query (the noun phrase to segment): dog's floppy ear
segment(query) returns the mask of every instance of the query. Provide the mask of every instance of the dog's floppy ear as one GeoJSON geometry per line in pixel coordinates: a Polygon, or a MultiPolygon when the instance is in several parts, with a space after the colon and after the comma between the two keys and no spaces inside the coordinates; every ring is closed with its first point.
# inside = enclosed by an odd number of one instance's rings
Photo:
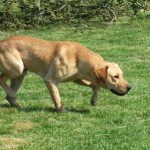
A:
{"type": "Polygon", "coordinates": [[[105,82],[107,77],[107,74],[108,66],[104,66],[106,67],[100,68],[95,70],[95,74],[97,78],[103,82],[105,82]]]}

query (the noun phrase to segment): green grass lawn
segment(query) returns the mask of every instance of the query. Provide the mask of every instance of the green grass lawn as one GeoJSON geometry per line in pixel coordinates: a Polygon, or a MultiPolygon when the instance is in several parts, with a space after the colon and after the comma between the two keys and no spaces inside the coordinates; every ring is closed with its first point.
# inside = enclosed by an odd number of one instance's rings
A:
{"type": "Polygon", "coordinates": [[[0,150],[14,149],[25,150],[150,150],[150,20],[146,19],[140,20],[135,20],[131,23],[128,19],[122,19],[115,25],[104,29],[96,27],[88,28],[81,28],[82,32],[76,31],[76,28],[72,26],[55,26],[45,29],[11,32],[12,33],[0,32],[0,39],[10,35],[19,34],[28,35],[49,40],[63,40],[76,41],[96,52],[100,54],[107,60],[116,62],[121,66],[126,78],[132,86],[132,90],[125,97],[118,97],[106,90],[102,90],[102,92],[96,107],[90,106],[91,89],[70,83],[61,84],[59,88],[62,99],[62,102],[69,111],[66,113],[58,113],[54,111],[52,101],[42,80],[37,76],[31,73],[27,75],[23,84],[18,93],[18,101],[26,111],[19,111],[14,108],[11,108],[5,99],[5,94],[1,87],[0,90],[0,150]]]}

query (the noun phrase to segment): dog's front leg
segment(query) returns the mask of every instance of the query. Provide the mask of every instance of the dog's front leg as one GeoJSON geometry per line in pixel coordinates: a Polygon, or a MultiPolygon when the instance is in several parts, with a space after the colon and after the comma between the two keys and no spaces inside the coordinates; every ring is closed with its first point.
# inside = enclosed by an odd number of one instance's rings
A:
{"type": "Polygon", "coordinates": [[[99,94],[99,90],[100,88],[99,87],[95,87],[92,83],[86,80],[78,80],[74,81],[75,83],[85,86],[89,87],[93,89],[93,94],[91,98],[91,102],[90,100],[92,106],[95,106],[96,104],[96,102],[98,98],[99,94]]]}
{"type": "Polygon", "coordinates": [[[53,81],[45,81],[47,87],[51,96],[54,103],[55,107],[57,111],[62,112],[64,111],[64,109],[61,103],[61,99],[59,93],[58,86],[57,88],[58,84],[53,81]]]}
{"type": "Polygon", "coordinates": [[[93,88],[93,94],[91,98],[91,105],[94,106],[95,106],[99,95],[99,89],[101,88],[93,88]]]}

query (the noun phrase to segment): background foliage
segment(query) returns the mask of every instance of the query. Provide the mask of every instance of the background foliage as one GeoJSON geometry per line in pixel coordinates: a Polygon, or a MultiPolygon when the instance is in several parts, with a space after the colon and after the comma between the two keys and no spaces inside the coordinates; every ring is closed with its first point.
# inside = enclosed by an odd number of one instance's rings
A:
{"type": "Polygon", "coordinates": [[[149,8],[149,0],[1,0],[0,3],[0,29],[2,30],[26,28],[30,28],[42,26],[46,26],[52,24],[60,22],[63,23],[70,23],[74,22],[78,24],[83,23],[89,21],[96,21],[100,23],[109,23],[116,22],[118,17],[121,16],[125,15],[129,16],[133,18],[139,15],[140,11],[147,11],[149,8]]]}

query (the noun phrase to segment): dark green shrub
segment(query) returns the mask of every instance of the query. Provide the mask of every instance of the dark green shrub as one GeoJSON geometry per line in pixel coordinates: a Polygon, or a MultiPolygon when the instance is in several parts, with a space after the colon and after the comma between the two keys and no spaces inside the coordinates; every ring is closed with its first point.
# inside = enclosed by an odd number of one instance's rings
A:
{"type": "Polygon", "coordinates": [[[100,23],[113,22],[117,21],[118,16],[127,15],[133,17],[137,16],[139,12],[141,9],[146,10],[148,9],[148,5],[150,2],[147,0],[1,0],[0,3],[0,29],[6,30],[10,29],[17,30],[15,29],[25,28],[29,28],[41,26],[46,26],[54,23],[61,22],[65,23],[72,22],[78,23],[83,21],[85,22],[89,21],[94,20],[98,21],[100,23]]]}

